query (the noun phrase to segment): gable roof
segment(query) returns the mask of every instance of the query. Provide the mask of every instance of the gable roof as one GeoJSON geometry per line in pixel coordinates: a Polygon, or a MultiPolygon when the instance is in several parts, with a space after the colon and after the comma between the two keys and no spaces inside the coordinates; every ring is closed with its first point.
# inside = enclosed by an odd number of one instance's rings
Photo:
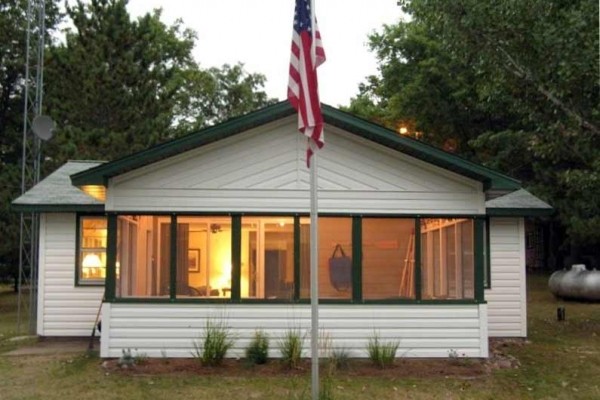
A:
{"type": "Polygon", "coordinates": [[[99,166],[105,162],[100,161],[69,161],[49,175],[25,193],[12,202],[12,209],[15,211],[28,212],[32,211],[39,212],[69,211],[104,212],[104,203],[90,196],[71,184],[70,177],[72,175],[99,166]]]}
{"type": "MultiPolygon", "coordinates": [[[[155,146],[143,151],[85,170],[75,173],[71,177],[72,184],[76,186],[91,185],[106,185],[110,178],[192,149],[227,138],[261,125],[292,115],[296,112],[286,100],[262,109],[182,137],[155,146]]],[[[485,189],[513,191],[521,188],[519,181],[480,165],[417,140],[401,136],[393,131],[327,105],[323,105],[323,114],[325,123],[424,161],[483,183],[485,189]]]]}

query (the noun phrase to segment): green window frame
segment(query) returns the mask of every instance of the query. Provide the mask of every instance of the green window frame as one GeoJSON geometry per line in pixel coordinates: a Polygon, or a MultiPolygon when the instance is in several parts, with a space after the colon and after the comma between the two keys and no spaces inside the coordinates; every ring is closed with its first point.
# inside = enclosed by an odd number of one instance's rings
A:
{"type": "MultiPolygon", "coordinates": [[[[171,213],[171,237],[170,272],[171,289],[169,298],[138,298],[134,297],[120,298],[115,297],[115,272],[117,233],[117,218],[121,213],[108,213],[107,270],[106,279],[107,301],[129,303],[220,303],[253,304],[308,304],[311,300],[300,297],[300,218],[307,217],[307,214],[280,213],[276,214],[256,213],[195,213],[171,213]],[[177,278],[177,232],[176,225],[177,217],[186,216],[212,216],[228,215],[231,219],[231,296],[226,298],[178,297],[175,289],[177,278]],[[289,298],[267,299],[241,298],[241,274],[242,216],[294,218],[293,295],[289,298]]],[[[475,304],[485,303],[484,290],[489,274],[489,250],[489,219],[483,216],[427,215],[378,215],[320,214],[319,217],[348,217],[352,219],[352,294],[350,299],[332,299],[320,298],[319,302],[323,304],[475,304]],[[473,299],[423,299],[421,283],[421,218],[468,218],[474,221],[474,265],[475,294],[473,299]],[[409,218],[415,220],[414,255],[414,299],[392,299],[370,300],[364,299],[363,292],[362,237],[362,218],[409,218]]],[[[152,215],[152,213],[132,212],[124,212],[123,215],[152,215]]]]}
{"type": "Polygon", "coordinates": [[[483,245],[484,261],[484,289],[492,289],[491,274],[491,251],[490,232],[491,228],[490,223],[490,218],[486,217],[484,222],[484,226],[485,236],[483,245]]]}
{"type": "Polygon", "coordinates": [[[108,223],[106,215],[100,214],[77,214],[76,218],[75,269],[75,286],[104,286],[108,269],[108,253],[107,249],[108,233],[108,223]]]}

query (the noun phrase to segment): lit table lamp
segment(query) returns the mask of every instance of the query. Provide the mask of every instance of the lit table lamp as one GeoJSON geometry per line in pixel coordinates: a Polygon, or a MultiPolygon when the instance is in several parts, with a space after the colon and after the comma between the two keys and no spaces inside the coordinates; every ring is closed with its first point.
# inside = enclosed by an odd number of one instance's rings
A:
{"type": "Polygon", "coordinates": [[[99,270],[103,265],[102,261],[98,255],[94,253],[90,253],[85,256],[82,262],[82,267],[84,271],[84,276],[87,277],[96,278],[100,277],[99,270]]]}

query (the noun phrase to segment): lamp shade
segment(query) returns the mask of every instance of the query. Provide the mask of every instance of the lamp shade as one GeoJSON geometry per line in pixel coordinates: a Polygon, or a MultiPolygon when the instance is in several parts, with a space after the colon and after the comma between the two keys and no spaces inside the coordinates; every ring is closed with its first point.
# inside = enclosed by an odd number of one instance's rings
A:
{"type": "Polygon", "coordinates": [[[99,268],[103,266],[102,262],[100,258],[97,254],[94,253],[90,253],[85,256],[82,262],[82,267],[87,268],[99,268]]]}

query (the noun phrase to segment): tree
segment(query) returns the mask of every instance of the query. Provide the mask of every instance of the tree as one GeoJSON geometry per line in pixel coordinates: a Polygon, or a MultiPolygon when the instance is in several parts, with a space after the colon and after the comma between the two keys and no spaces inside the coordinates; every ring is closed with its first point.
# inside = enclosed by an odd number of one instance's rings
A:
{"type": "Polygon", "coordinates": [[[196,33],[183,28],[180,21],[169,27],[160,20],[160,9],[132,21],[126,9],[127,0],[93,0],[89,2],[78,1],[74,6],[67,6],[67,15],[73,21],[74,29],[67,32],[65,43],[50,49],[47,64],[46,83],[49,113],[56,120],[58,127],[56,137],[48,144],[46,154],[53,161],[47,165],[52,170],[69,158],[114,159],[145,148],[204,126],[267,104],[269,100],[261,89],[264,83],[263,75],[245,73],[241,65],[201,70],[192,56],[196,33]]]}
{"type": "MultiPolygon", "coordinates": [[[[17,278],[19,251],[18,237],[19,233],[19,215],[10,211],[10,202],[19,195],[21,190],[21,168],[22,146],[23,112],[24,104],[23,93],[26,50],[27,0],[5,0],[0,5],[0,239],[0,280],[5,279],[8,275],[17,278]]],[[[46,1],[46,40],[50,41],[50,36],[60,20],[56,1],[46,1]]]]}
{"type": "Polygon", "coordinates": [[[238,64],[231,66],[226,64],[219,68],[210,68],[197,74],[198,83],[194,86],[195,92],[189,93],[188,99],[192,110],[202,110],[201,115],[195,115],[189,112],[196,121],[197,128],[222,122],[226,119],[244,114],[274,102],[272,99],[268,99],[266,93],[257,91],[256,88],[262,87],[266,80],[264,76],[259,74],[250,74],[243,70],[243,64],[238,64]]]}
{"type": "MultiPolygon", "coordinates": [[[[271,103],[262,89],[265,81],[264,75],[247,73],[241,64],[202,70],[191,56],[196,37],[194,32],[183,27],[180,20],[169,27],[161,21],[161,11],[157,10],[132,20],[127,10],[127,0],[98,0],[70,2],[66,6],[66,16],[73,27],[67,30],[63,41],[57,41],[54,31],[61,17],[55,1],[46,0],[46,8],[48,37],[46,41],[44,113],[51,116],[58,125],[54,138],[43,145],[44,158],[42,177],[70,159],[114,159],[205,126],[271,103]]],[[[22,139],[23,104],[22,93],[25,51],[27,0],[8,0],[0,3],[0,238],[0,270],[6,264],[16,272],[19,253],[18,237],[19,233],[18,214],[10,212],[10,204],[20,193],[20,163],[22,139]]]]}
{"type": "Polygon", "coordinates": [[[488,0],[404,0],[399,3],[411,17],[410,21],[384,27],[383,32],[370,36],[370,46],[378,55],[381,76],[370,78],[349,109],[368,118],[373,109],[381,108],[384,120],[391,126],[405,120],[414,121],[416,129],[424,131],[423,139],[442,146],[450,138],[458,143],[457,152],[521,179],[534,193],[550,202],[558,211],[559,220],[566,230],[572,243],[600,244],[600,123],[598,53],[598,3],[587,0],[552,1],[488,0]]]}

